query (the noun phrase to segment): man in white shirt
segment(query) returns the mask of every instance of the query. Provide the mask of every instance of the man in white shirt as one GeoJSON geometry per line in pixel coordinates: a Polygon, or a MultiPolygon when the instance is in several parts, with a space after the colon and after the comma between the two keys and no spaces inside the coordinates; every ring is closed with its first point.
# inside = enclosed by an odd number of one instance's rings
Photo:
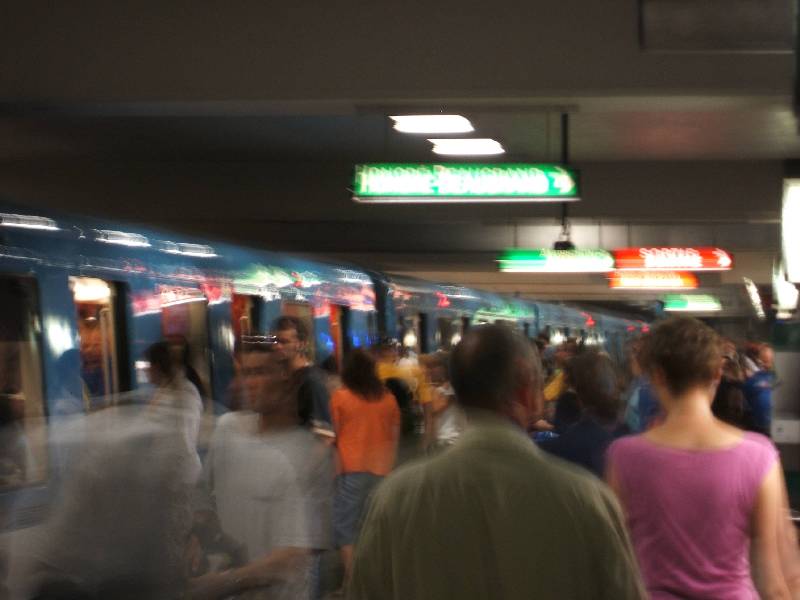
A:
{"type": "Polygon", "coordinates": [[[295,394],[287,376],[273,355],[261,352],[247,360],[249,368],[244,381],[245,392],[249,397],[253,412],[242,414],[237,427],[226,427],[215,432],[212,439],[206,466],[208,486],[223,532],[244,547],[247,561],[244,565],[219,573],[212,573],[194,579],[188,595],[194,598],[225,598],[230,596],[276,600],[305,599],[311,596],[314,553],[329,546],[329,516],[333,474],[330,449],[299,423],[295,394]]]}

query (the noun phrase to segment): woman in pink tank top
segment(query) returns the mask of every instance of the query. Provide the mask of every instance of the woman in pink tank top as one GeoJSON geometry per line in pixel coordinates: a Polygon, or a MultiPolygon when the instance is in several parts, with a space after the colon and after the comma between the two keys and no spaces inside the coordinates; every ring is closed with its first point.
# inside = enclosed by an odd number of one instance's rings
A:
{"type": "Polygon", "coordinates": [[[764,598],[791,598],[790,586],[796,594],[797,541],[788,523],[786,494],[778,454],[770,440],[757,434],[745,433],[713,417],[711,406],[722,365],[720,341],[712,329],[693,318],[675,318],[662,322],[643,342],[640,358],[667,415],[663,422],[642,435],[619,439],[608,449],[606,477],[622,503],[645,582],[652,599],[672,598],[738,600],[764,598]],[[750,564],[751,544],[755,563],[750,564]]]}

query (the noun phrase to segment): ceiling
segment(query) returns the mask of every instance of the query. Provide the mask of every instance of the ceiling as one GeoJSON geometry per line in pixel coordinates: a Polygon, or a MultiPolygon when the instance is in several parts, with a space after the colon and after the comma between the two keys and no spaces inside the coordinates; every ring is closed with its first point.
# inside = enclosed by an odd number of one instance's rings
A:
{"type": "MultiPolygon", "coordinates": [[[[365,207],[352,203],[348,189],[355,162],[427,162],[435,159],[425,138],[393,132],[388,114],[454,112],[471,118],[479,136],[498,139],[506,149],[505,161],[560,161],[564,156],[560,115],[569,114],[567,158],[582,171],[583,200],[570,208],[574,239],[581,246],[627,244],[721,244],[737,253],[739,268],[727,277],[704,278],[705,288],[726,295],[739,313],[747,310],[741,295],[741,275],[768,284],[777,244],[785,162],[800,158],[800,139],[794,107],[794,37],[785,0],[623,0],[611,3],[569,0],[547,5],[520,0],[487,3],[481,0],[406,1],[401,7],[384,3],[281,3],[247,0],[222,6],[167,0],[148,7],[91,0],[80,3],[17,3],[0,22],[0,198],[38,208],[55,208],[151,223],[196,235],[350,260],[368,266],[533,296],[618,302],[601,278],[511,277],[493,273],[495,252],[511,245],[550,245],[558,234],[559,207],[538,205],[365,207]]],[[[649,298],[640,294],[625,297],[632,304],[649,298]]]]}
{"type": "MultiPolygon", "coordinates": [[[[75,158],[100,158],[104,160],[344,160],[354,162],[381,161],[429,161],[433,159],[426,136],[393,132],[387,113],[419,111],[415,105],[382,108],[350,106],[348,113],[319,114],[298,105],[296,114],[271,114],[250,106],[246,114],[164,107],[99,107],[8,110],[0,120],[0,160],[75,158]]],[[[655,100],[623,98],[556,103],[500,104],[490,107],[449,103],[430,108],[468,115],[476,128],[475,136],[496,138],[507,150],[502,160],[560,161],[562,151],[561,110],[569,112],[569,159],[576,162],[663,160],[778,160],[800,156],[800,139],[789,99],[677,98],[655,100]]]]}

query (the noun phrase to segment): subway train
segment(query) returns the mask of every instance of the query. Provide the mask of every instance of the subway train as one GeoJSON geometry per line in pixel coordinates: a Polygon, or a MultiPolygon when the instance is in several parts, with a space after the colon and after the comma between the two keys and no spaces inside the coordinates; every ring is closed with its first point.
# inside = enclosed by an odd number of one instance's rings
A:
{"type": "MultiPolygon", "coordinates": [[[[192,364],[204,387],[209,415],[224,410],[227,391],[234,375],[233,353],[237,338],[263,335],[278,315],[294,315],[306,321],[313,336],[308,350],[317,364],[331,357],[340,364],[349,349],[368,346],[385,336],[399,339],[404,347],[420,354],[453,347],[470,324],[504,321],[532,338],[545,330],[554,343],[571,335],[604,348],[618,358],[622,356],[626,339],[646,325],[639,322],[559,304],[529,301],[462,287],[370,272],[351,265],[326,264],[275,253],[202,240],[186,240],[186,236],[97,219],[33,211],[5,204],[0,212],[0,391],[16,396],[33,447],[46,454],[47,420],[64,409],[65,397],[87,412],[113,402],[115,396],[140,387],[146,379],[145,348],[161,339],[178,337],[187,343],[192,364]]],[[[29,474],[27,480],[45,479],[42,472],[29,474]]],[[[33,464],[46,465],[46,456],[39,456],[33,464]]]]}

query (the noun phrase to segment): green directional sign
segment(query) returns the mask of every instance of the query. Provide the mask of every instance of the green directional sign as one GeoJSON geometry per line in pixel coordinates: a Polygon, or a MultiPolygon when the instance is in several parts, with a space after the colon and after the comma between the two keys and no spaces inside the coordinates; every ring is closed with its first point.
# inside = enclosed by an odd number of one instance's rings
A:
{"type": "Polygon", "coordinates": [[[543,248],[537,249],[514,249],[508,250],[497,260],[501,272],[542,273],[554,273],[609,272],[614,269],[614,257],[608,252],[601,249],[590,249],[558,250],[543,248]]]}
{"type": "Polygon", "coordinates": [[[578,172],[573,169],[555,164],[530,164],[514,163],[480,164],[413,164],[384,163],[356,165],[353,189],[353,200],[366,203],[413,203],[498,202],[515,202],[572,201],[579,200],[578,172]]]}
{"type": "Polygon", "coordinates": [[[712,295],[704,294],[670,294],[663,297],[664,306],[664,310],[670,312],[717,312],[722,310],[722,305],[719,299],[712,295]]]}

